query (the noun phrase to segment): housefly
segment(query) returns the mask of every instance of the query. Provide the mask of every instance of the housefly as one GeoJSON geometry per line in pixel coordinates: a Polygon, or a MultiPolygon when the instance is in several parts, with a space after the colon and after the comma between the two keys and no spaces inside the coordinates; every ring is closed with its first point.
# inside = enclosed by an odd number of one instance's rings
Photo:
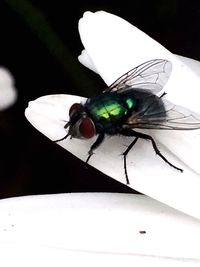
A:
{"type": "Polygon", "coordinates": [[[91,145],[86,162],[88,162],[95,149],[101,145],[106,135],[118,135],[134,137],[134,139],[123,153],[124,167],[126,182],[129,185],[126,160],[127,155],[139,138],[149,140],[152,144],[155,153],[164,161],[169,165],[179,171],[184,171],[170,162],[159,150],[153,137],[145,133],[139,132],[134,129],[184,130],[189,130],[200,129],[200,121],[194,113],[182,107],[173,104],[166,100],[164,96],[163,89],[171,73],[172,65],[169,61],[162,59],[155,59],[146,62],[134,68],[123,75],[119,78],[99,95],[88,99],[85,104],[78,103],[74,103],[69,110],[69,120],[64,127],[69,132],[62,138],[54,142],[62,141],[69,136],[72,138],[87,139],[97,135],[96,141],[91,145]]]}

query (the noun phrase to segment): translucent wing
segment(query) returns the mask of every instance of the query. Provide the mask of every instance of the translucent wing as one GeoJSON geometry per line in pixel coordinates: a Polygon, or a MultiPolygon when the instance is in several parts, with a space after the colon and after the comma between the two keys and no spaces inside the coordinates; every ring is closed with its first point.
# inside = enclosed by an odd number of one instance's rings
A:
{"type": "Polygon", "coordinates": [[[129,128],[152,129],[175,130],[191,130],[200,129],[200,115],[193,112],[185,108],[171,103],[167,99],[162,99],[162,104],[164,104],[164,109],[158,109],[155,101],[150,102],[145,107],[134,113],[128,118],[126,123],[122,126],[125,128],[129,128]]]}
{"type": "Polygon", "coordinates": [[[139,89],[139,88],[151,91],[154,95],[160,92],[166,83],[171,73],[172,69],[172,65],[169,61],[161,59],[155,59],[146,62],[138,66],[126,73],[115,81],[115,82],[108,87],[104,92],[118,92],[118,93],[135,88],[139,89]]]}

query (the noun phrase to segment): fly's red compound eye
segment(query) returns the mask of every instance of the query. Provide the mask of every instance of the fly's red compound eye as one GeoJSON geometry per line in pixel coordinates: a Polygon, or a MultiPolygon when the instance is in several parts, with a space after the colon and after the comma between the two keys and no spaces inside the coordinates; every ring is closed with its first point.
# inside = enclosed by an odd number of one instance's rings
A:
{"type": "Polygon", "coordinates": [[[69,112],[70,119],[76,111],[79,110],[79,109],[81,105],[82,104],[76,103],[75,103],[70,107],[69,112]]]}
{"type": "Polygon", "coordinates": [[[79,126],[79,131],[82,137],[84,137],[86,139],[92,138],[96,133],[95,125],[94,125],[93,121],[89,118],[83,118],[79,126]]]}

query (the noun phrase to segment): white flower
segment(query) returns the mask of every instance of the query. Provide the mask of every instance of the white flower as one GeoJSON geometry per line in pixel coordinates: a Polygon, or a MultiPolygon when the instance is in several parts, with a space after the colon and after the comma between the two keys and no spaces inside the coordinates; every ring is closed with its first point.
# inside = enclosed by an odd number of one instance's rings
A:
{"type": "Polygon", "coordinates": [[[11,106],[15,102],[17,98],[17,94],[16,90],[14,86],[14,80],[10,72],[6,69],[2,67],[0,67],[0,110],[3,110],[11,106]]]}
{"type": "MultiPolygon", "coordinates": [[[[200,80],[197,74],[183,63],[184,58],[175,56],[162,46],[138,29],[122,19],[111,14],[102,11],[97,13],[86,12],[83,17],[79,22],[79,28],[81,39],[85,49],[79,59],[84,64],[99,74],[108,86],[120,76],[134,67],[146,61],[157,58],[166,59],[172,62],[173,66],[173,70],[170,78],[165,88],[168,99],[172,102],[186,107],[200,114],[200,107],[199,103],[200,95],[200,80]]],[[[199,162],[200,150],[200,131],[152,131],[147,132],[154,138],[163,154],[169,161],[183,169],[183,174],[170,167],[158,157],[154,153],[151,143],[140,139],[127,156],[129,178],[131,187],[139,191],[186,213],[200,218],[200,208],[199,210],[200,196],[199,192],[200,184],[200,166],[199,162]]],[[[68,118],[68,111],[71,105],[76,102],[85,101],[82,97],[63,95],[54,95],[42,97],[30,103],[25,113],[28,120],[40,131],[51,139],[55,140],[63,137],[66,133],[64,126],[68,118]]],[[[124,174],[123,160],[120,154],[125,150],[125,146],[131,143],[130,138],[126,138],[116,136],[106,139],[104,143],[96,150],[89,163],[96,168],[124,184],[126,182],[124,174]]],[[[82,160],[86,160],[88,151],[94,139],[87,141],[76,139],[67,139],[59,143],[63,147],[71,152],[82,160]]],[[[193,62],[188,62],[194,66],[193,62]]],[[[200,68],[198,63],[196,68],[200,68]]]]}

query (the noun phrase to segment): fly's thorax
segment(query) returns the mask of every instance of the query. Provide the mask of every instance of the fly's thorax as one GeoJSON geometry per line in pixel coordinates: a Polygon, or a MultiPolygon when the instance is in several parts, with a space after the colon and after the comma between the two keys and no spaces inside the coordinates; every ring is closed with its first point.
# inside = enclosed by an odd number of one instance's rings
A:
{"type": "Polygon", "coordinates": [[[129,113],[129,110],[132,109],[135,104],[135,100],[129,97],[122,97],[119,95],[114,93],[110,93],[108,94],[103,94],[97,97],[92,98],[87,101],[85,105],[85,107],[87,110],[96,126],[97,131],[100,132],[104,131],[105,133],[112,134],[116,134],[123,123],[126,119],[129,113]]]}

